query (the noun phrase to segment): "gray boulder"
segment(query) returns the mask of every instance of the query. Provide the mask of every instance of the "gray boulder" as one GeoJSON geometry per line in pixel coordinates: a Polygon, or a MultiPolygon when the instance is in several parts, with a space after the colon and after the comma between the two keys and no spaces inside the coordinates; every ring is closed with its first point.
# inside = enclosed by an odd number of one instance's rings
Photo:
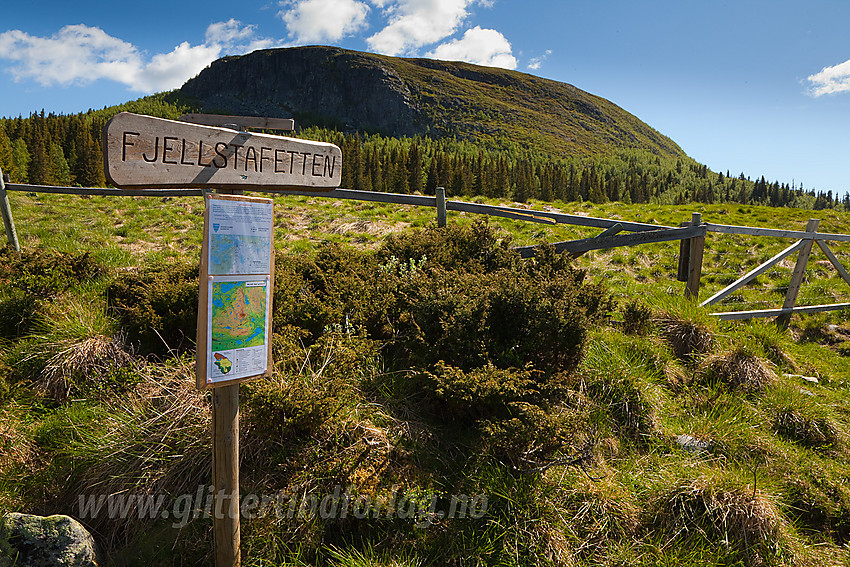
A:
{"type": "Polygon", "coordinates": [[[63,566],[86,567],[97,567],[97,563],[94,538],[76,519],[62,515],[55,515],[46,517],[17,513],[9,513],[0,518],[0,567],[58,567],[63,566]]]}

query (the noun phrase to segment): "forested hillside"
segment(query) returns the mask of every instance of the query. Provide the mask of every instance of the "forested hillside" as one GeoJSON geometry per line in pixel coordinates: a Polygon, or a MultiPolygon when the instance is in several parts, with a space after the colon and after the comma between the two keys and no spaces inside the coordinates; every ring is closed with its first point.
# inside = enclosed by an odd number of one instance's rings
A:
{"type": "MultiPolygon", "coordinates": [[[[775,182],[769,182],[763,177],[753,180],[743,174],[716,173],[686,156],[659,155],[644,149],[613,149],[607,154],[590,157],[555,157],[531,147],[519,151],[499,150],[471,141],[423,136],[399,138],[357,132],[349,133],[314,126],[301,129],[294,136],[332,142],[343,148],[344,162],[342,188],[388,192],[433,194],[435,187],[445,186],[450,197],[484,196],[524,202],[529,199],[574,201],[676,204],[693,203],[734,203],[819,209],[836,207],[850,211],[850,198],[775,182]]],[[[14,184],[104,186],[101,134],[106,121],[117,112],[127,111],[173,119],[184,113],[198,110],[197,102],[176,93],[164,93],[101,110],[72,115],[34,113],[27,117],[0,119],[0,166],[14,184]]]]}

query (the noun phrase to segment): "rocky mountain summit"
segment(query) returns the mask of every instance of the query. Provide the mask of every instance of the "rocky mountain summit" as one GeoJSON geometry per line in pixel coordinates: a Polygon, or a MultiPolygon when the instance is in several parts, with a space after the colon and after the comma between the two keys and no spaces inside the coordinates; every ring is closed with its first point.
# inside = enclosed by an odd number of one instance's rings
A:
{"type": "Polygon", "coordinates": [[[609,153],[616,148],[644,149],[663,155],[685,155],[675,143],[613,103],[570,85],[519,72],[465,63],[383,56],[331,47],[301,47],[255,51],[246,55],[221,58],[181,87],[180,94],[195,100],[208,112],[295,118],[301,126],[318,125],[348,131],[374,132],[396,137],[427,135],[434,137],[452,136],[506,149],[531,149],[554,155],[593,155],[609,153]]]}

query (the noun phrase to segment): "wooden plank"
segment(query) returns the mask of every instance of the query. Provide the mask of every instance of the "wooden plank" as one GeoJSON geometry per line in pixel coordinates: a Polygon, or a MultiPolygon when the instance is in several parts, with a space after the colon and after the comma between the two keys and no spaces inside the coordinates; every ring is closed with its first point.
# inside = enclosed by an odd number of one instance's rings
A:
{"type": "Polygon", "coordinates": [[[773,309],[749,311],[721,312],[710,314],[724,320],[737,320],[755,318],[764,318],[780,316],[784,314],[803,314],[846,309],[850,308],[850,303],[842,303],[840,304],[833,304],[809,306],[795,307],[792,309],[773,309]]]}
{"type": "MultiPolygon", "coordinates": [[[[689,261],[688,270],[688,278],[686,286],[685,295],[689,298],[698,299],[704,251],[705,239],[705,231],[701,236],[695,236],[690,239],[689,261]]],[[[691,226],[696,227],[701,226],[701,214],[697,212],[692,214],[691,226]]]]}
{"type": "Polygon", "coordinates": [[[817,240],[836,241],[850,241],[850,235],[829,233],[810,233],[803,231],[798,231],[741,226],[707,223],[708,232],[712,232],[730,234],[736,234],[754,236],[762,236],[784,238],[804,239],[813,238],[817,240]]]}
{"type": "Polygon", "coordinates": [[[503,207],[497,207],[457,201],[447,201],[446,206],[447,210],[472,213],[526,221],[552,225],[557,224],[558,221],[547,214],[540,211],[503,207]]]}
{"type": "MultiPolygon", "coordinates": [[[[602,232],[593,238],[603,238],[615,235],[622,231],[622,225],[618,223],[615,225],[606,229],[602,232]]],[[[587,252],[573,252],[569,254],[574,258],[578,258],[587,252]]]]}
{"type": "Polygon", "coordinates": [[[846,283],[850,284],[850,276],[840,261],[825,242],[820,240],[815,241],[836,269],[841,277],[843,278],[846,283]]]}
{"type": "Polygon", "coordinates": [[[263,192],[284,194],[294,196],[318,197],[345,200],[354,200],[370,202],[377,202],[393,204],[436,207],[436,197],[418,195],[387,193],[346,189],[337,189],[330,191],[319,193],[295,190],[285,190],[263,189],[263,192]]]}
{"type": "Polygon", "coordinates": [[[294,131],[296,122],[292,119],[227,115],[189,113],[181,116],[176,120],[200,125],[215,126],[237,125],[242,128],[251,128],[269,130],[294,131]]]}
{"type": "Polygon", "coordinates": [[[725,288],[724,288],[700,304],[702,306],[706,306],[714,304],[745,285],[754,278],[763,273],[789,255],[799,250],[803,245],[805,241],[802,240],[795,243],[773,257],[761,265],[755,268],[725,288]]]}
{"type": "MultiPolygon", "coordinates": [[[[800,289],[811,252],[814,241],[813,239],[804,239],[803,245],[800,249],[797,260],[782,307],[785,310],[793,309],[800,289]]],[[[819,225],[819,219],[809,219],[806,230],[807,233],[815,233],[819,225]]],[[[782,325],[787,325],[790,320],[791,312],[784,313],[778,317],[777,322],[782,325]]]]}
{"type": "Polygon", "coordinates": [[[535,220],[535,222],[547,222],[539,219],[549,219],[555,223],[606,229],[620,222],[624,230],[632,232],[653,231],[672,228],[668,226],[598,218],[594,217],[524,209],[461,202],[457,201],[447,201],[447,209],[449,210],[496,216],[507,216],[507,213],[513,213],[520,216],[515,218],[532,217],[524,220],[535,220]]]}
{"type": "Polygon", "coordinates": [[[20,247],[13,218],[11,207],[8,197],[2,170],[0,170],[0,212],[2,216],[4,227],[7,238],[7,242],[15,251],[20,251],[20,247]]]}
{"type": "MultiPolygon", "coordinates": [[[[677,228],[670,228],[653,231],[636,232],[624,235],[619,235],[604,237],[596,237],[552,244],[556,252],[582,253],[592,250],[602,249],[679,240],[705,234],[705,226],[677,228]]],[[[535,256],[535,250],[539,245],[513,248],[524,258],[535,256]]]]}
{"type": "Polygon", "coordinates": [[[229,129],[197,125],[122,112],[108,121],[104,129],[104,160],[107,179],[113,185],[127,189],[149,187],[172,187],[177,188],[210,187],[249,189],[278,188],[323,191],[339,187],[342,170],[342,152],[333,144],[262,134],[239,132],[229,129]]]}

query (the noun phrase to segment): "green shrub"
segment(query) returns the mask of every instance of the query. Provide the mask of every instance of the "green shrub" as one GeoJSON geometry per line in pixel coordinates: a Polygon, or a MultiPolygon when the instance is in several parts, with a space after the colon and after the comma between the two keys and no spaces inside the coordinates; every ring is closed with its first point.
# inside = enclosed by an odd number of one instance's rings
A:
{"type": "Polygon", "coordinates": [[[7,247],[3,251],[5,261],[0,264],[0,286],[6,286],[22,290],[32,296],[43,298],[49,297],[67,289],[77,283],[93,279],[105,273],[105,268],[101,265],[87,252],[72,254],[37,248],[31,251],[16,252],[7,247]]]}
{"type": "Polygon", "coordinates": [[[23,289],[15,287],[5,287],[0,290],[0,337],[8,339],[16,339],[22,337],[32,330],[33,326],[37,320],[40,307],[40,300],[23,289]]]}
{"type": "Polygon", "coordinates": [[[17,339],[32,331],[37,320],[43,301],[79,284],[93,279],[105,274],[106,269],[87,252],[69,254],[39,248],[29,251],[17,252],[7,247],[2,252],[4,261],[0,263],[0,338],[17,339]]]}
{"type": "Polygon", "coordinates": [[[177,352],[187,351],[194,348],[197,326],[198,292],[198,263],[165,263],[151,265],[137,271],[121,273],[108,290],[108,302],[115,311],[126,333],[127,342],[134,346],[138,345],[138,354],[164,356],[177,352]]]}
{"type": "Polygon", "coordinates": [[[247,420],[255,435],[277,445],[286,445],[317,433],[348,403],[357,398],[357,386],[368,379],[378,366],[377,344],[363,337],[329,332],[311,347],[296,354],[291,351],[297,347],[291,337],[279,337],[278,354],[284,359],[278,368],[282,371],[271,379],[255,381],[244,385],[245,399],[244,404],[247,420]]]}
{"type": "Polygon", "coordinates": [[[313,259],[277,257],[274,324],[301,328],[309,333],[309,342],[315,341],[327,329],[364,330],[369,338],[386,342],[385,359],[394,368],[427,368],[440,360],[466,370],[491,363],[498,368],[521,367],[530,362],[538,369],[555,372],[572,368],[579,361],[587,328],[607,315],[613,303],[601,286],[584,282],[584,273],[571,267],[567,258],[547,250],[531,263],[521,264],[518,254],[507,249],[487,223],[476,223],[469,227],[429,228],[394,237],[376,253],[355,251],[336,245],[322,246],[313,259]]]}
{"type": "Polygon", "coordinates": [[[626,334],[645,334],[649,329],[652,323],[652,310],[637,300],[633,300],[622,306],[623,320],[623,329],[626,334]]]}
{"type": "Polygon", "coordinates": [[[469,226],[450,224],[445,227],[430,226],[420,230],[393,234],[389,235],[378,252],[383,262],[395,257],[405,262],[411,259],[418,260],[424,257],[433,265],[449,270],[475,272],[486,272],[504,268],[520,269],[520,256],[509,249],[510,237],[499,238],[494,229],[486,220],[477,220],[469,226]]]}

